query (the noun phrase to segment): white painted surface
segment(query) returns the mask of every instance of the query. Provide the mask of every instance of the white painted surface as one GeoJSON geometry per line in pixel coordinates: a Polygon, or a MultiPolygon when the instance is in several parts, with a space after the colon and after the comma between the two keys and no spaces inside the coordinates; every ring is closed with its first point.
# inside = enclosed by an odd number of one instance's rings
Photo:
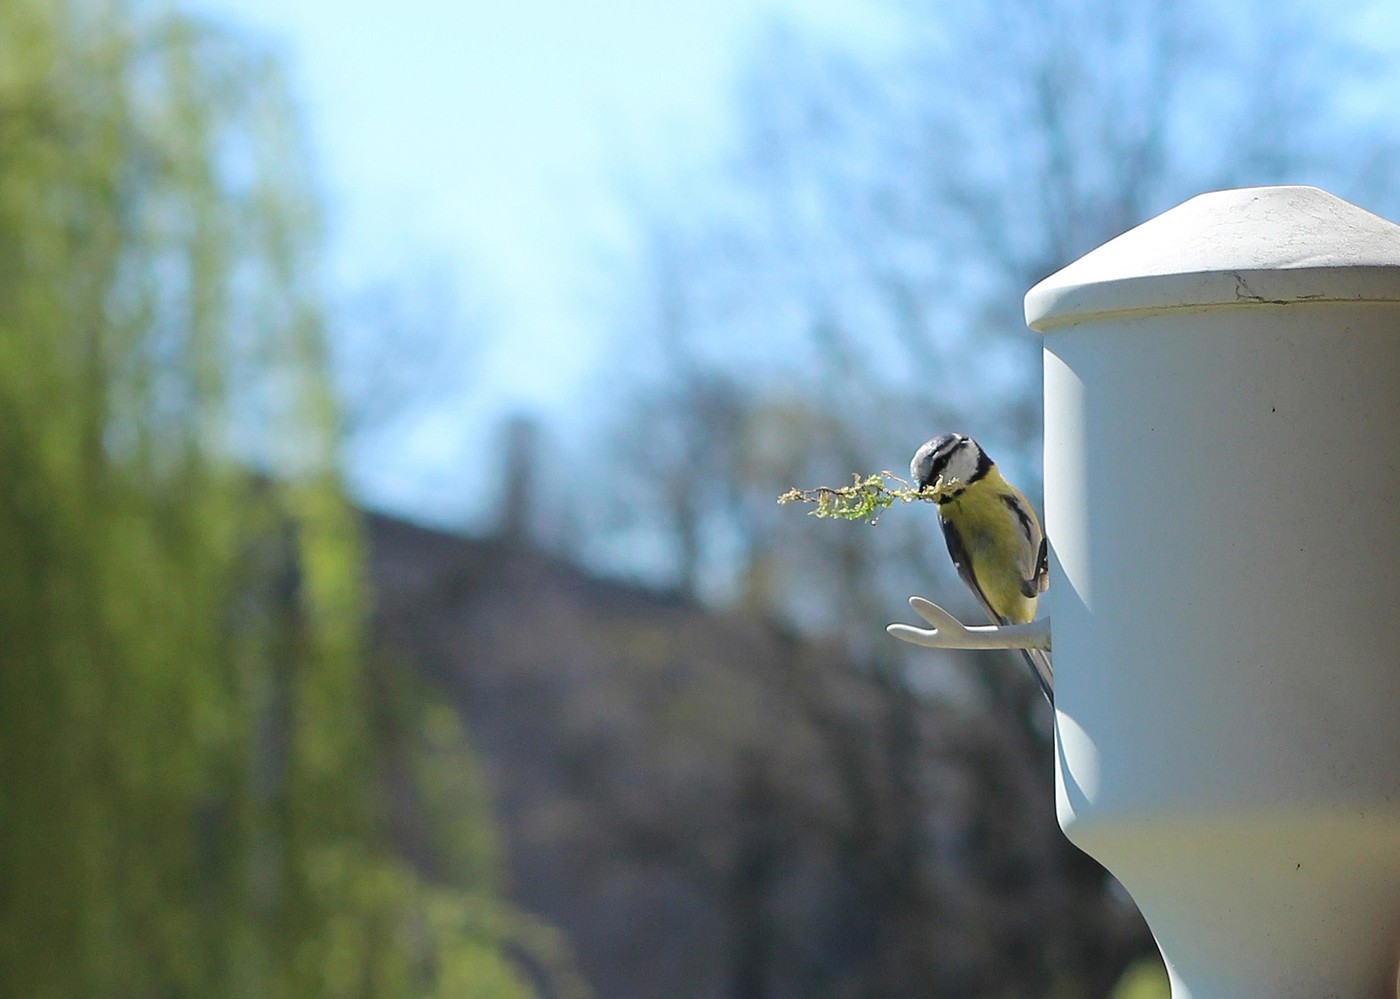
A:
{"type": "Polygon", "coordinates": [[[1393,300],[1397,292],[1394,268],[1400,260],[1400,227],[1315,187],[1292,186],[1229,190],[1203,194],[1119,236],[1037,284],[1025,297],[1026,321],[1031,328],[1045,333],[1065,324],[1092,322],[1119,311],[1212,305],[1321,300],[1393,300]]]}
{"type": "Polygon", "coordinates": [[[1393,996],[1400,937],[1400,345],[1400,229],[1314,188],[1272,188],[1204,195],[1114,240],[1032,289],[1026,300],[1028,323],[1045,335],[1045,495],[1057,688],[1057,807],[1065,834],[1115,872],[1142,908],[1168,963],[1176,999],[1393,996]],[[1236,297],[1241,275],[1257,296],[1236,297]]]}

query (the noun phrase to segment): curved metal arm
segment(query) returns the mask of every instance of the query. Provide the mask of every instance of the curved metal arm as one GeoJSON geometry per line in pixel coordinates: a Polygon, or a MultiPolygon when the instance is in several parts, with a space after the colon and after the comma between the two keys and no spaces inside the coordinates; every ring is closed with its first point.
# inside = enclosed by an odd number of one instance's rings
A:
{"type": "Polygon", "coordinates": [[[984,649],[1034,649],[1049,650],[1051,646],[1051,631],[1049,618],[1018,625],[967,627],[941,607],[921,597],[913,596],[908,599],[914,611],[934,628],[924,629],[902,624],[890,624],[886,630],[893,637],[911,644],[932,648],[984,649]]]}

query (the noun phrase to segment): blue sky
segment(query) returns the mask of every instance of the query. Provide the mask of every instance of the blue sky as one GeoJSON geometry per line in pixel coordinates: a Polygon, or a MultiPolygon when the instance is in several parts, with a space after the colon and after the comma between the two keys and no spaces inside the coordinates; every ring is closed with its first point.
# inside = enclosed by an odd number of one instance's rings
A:
{"type": "Polygon", "coordinates": [[[404,0],[392,4],[313,0],[186,0],[191,7],[268,40],[285,56],[307,120],[329,210],[331,275],[342,289],[432,269],[458,288],[467,310],[490,316],[490,337],[456,403],[446,405],[402,445],[396,468],[360,471],[359,482],[371,502],[450,519],[472,512],[433,492],[460,488],[432,465],[487,446],[495,416],[504,409],[526,407],[557,417],[573,406],[604,352],[608,324],[600,309],[600,251],[625,254],[626,218],[615,195],[619,181],[658,179],[718,154],[724,145],[736,76],[750,40],[776,17],[850,37],[869,29],[871,5],[852,0],[709,0],[704,4],[630,0],[404,0]]]}

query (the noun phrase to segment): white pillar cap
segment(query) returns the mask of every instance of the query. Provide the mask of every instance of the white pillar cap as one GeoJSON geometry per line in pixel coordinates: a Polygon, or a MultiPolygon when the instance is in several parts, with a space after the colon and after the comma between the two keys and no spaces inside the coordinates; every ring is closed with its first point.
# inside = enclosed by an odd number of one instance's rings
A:
{"type": "Polygon", "coordinates": [[[1025,314],[1028,327],[1041,333],[1111,313],[1221,305],[1329,301],[1400,301],[1400,227],[1316,187],[1281,186],[1226,190],[1199,195],[1108,242],[1037,284],[1025,296],[1025,314]]]}

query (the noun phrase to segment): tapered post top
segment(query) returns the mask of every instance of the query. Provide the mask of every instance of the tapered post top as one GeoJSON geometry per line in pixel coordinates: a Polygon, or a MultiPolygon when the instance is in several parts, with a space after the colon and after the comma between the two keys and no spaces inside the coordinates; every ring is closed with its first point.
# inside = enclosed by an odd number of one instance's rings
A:
{"type": "Polygon", "coordinates": [[[1033,287],[1024,299],[1028,327],[1041,333],[1114,313],[1236,304],[1283,304],[1324,301],[1400,301],[1400,227],[1320,189],[1305,185],[1226,190],[1199,195],[1106,243],[1033,287]]]}

